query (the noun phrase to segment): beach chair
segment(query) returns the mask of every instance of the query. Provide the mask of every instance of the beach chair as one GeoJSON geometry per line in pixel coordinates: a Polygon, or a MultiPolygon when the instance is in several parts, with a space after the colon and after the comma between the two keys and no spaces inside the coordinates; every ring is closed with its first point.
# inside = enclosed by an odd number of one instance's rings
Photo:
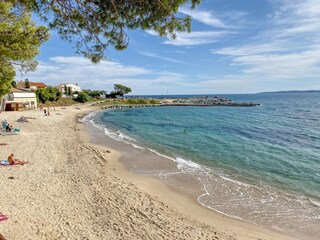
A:
{"type": "Polygon", "coordinates": [[[8,123],[5,121],[3,121],[2,124],[2,128],[5,129],[6,129],[8,123]]]}
{"type": "MultiPolygon", "coordinates": [[[[2,123],[2,127],[5,131],[8,124],[7,121],[3,121],[2,123]]],[[[13,127],[12,132],[17,133],[21,131],[19,128],[14,128],[13,127]]],[[[6,134],[7,135],[15,135],[13,134],[6,134]]],[[[4,134],[2,134],[2,135],[6,135],[4,134]]],[[[9,131],[8,133],[10,133],[9,131]]]]}

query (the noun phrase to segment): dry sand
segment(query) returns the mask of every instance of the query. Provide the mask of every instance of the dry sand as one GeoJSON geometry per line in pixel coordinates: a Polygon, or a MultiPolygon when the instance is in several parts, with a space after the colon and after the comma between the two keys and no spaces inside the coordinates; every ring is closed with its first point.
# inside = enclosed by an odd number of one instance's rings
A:
{"type": "Polygon", "coordinates": [[[55,112],[51,110],[51,116],[45,117],[42,111],[6,112],[0,114],[0,120],[7,119],[13,126],[21,129],[21,134],[12,136],[0,136],[0,143],[6,143],[10,145],[0,147],[0,159],[6,159],[10,153],[14,152],[17,159],[28,160],[29,164],[22,166],[12,166],[0,167],[0,211],[6,214],[10,219],[0,223],[0,232],[7,240],[68,239],[126,239],[188,239],[192,240],[197,239],[272,239],[283,240],[291,238],[268,230],[226,217],[202,207],[191,199],[173,191],[162,183],[156,180],[131,174],[119,163],[120,153],[114,150],[92,145],[81,123],[78,122],[77,114],[84,113],[94,110],[87,106],[81,106],[81,110],[70,107],[65,109],[57,108],[55,112]],[[15,122],[21,115],[35,118],[26,123],[15,122]]]}

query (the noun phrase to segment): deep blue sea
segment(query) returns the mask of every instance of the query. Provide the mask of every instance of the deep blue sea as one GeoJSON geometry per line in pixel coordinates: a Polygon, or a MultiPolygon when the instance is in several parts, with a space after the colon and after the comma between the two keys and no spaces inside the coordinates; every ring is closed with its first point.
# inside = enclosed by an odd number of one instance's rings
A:
{"type": "Polygon", "coordinates": [[[248,222],[282,231],[315,236],[320,236],[320,93],[266,93],[264,94],[232,95],[218,95],[222,97],[227,97],[237,102],[255,102],[263,105],[256,107],[169,107],[124,109],[111,111],[103,111],[94,116],[94,123],[104,126],[108,135],[119,139],[119,135],[125,142],[147,149],[151,149],[174,160],[180,170],[191,175],[203,185],[203,194],[198,197],[199,203],[226,215],[242,219],[248,222]]]}

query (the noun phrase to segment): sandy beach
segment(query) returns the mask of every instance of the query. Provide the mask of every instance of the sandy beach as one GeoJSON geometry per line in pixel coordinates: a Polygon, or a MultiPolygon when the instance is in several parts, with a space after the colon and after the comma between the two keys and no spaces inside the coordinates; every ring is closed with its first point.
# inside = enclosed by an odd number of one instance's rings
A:
{"type": "Polygon", "coordinates": [[[0,159],[7,159],[10,153],[15,153],[15,157],[30,162],[22,166],[8,166],[0,167],[1,193],[0,210],[9,219],[0,223],[0,232],[7,240],[46,239],[158,239],[219,239],[223,240],[244,239],[266,239],[288,240],[293,238],[233,219],[224,216],[201,206],[192,199],[173,190],[163,183],[157,180],[132,174],[119,161],[121,154],[113,149],[91,144],[90,137],[83,125],[79,120],[81,115],[95,110],[87,104],[77,109],[73,107],[51,109],[51,116],[44,116],[42,111],[6,112],[0,113],[0,120],[6,120],[21,131],[19,135],[5,136],[0,136],[0,143],[9,143],[5,146],[0,146],[0,159]],[[21,116],[32,117],[29,122],[21,123],[16,121],[21,116]]]}

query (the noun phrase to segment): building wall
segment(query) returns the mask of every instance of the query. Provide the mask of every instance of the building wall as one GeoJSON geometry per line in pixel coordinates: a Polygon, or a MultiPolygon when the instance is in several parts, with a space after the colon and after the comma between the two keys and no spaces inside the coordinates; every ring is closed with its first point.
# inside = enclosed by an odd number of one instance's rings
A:
{"type": "Polygon", "coordinates": [[[36,97],[30,97],[26,98],[20,97],[16,97],[13,99],[7,100],[6,103],[6,108],[5,106],[6,111],[15,111],[32,109],[37,108],[37,101],[36,97]]]}
{"type": "Polygon", "coordinates": [[[65,87],[67,87],[68,88],[69,86],[72,92],[77,92],[75,91],[79,92],[82,91],[80,86],[73,84],[69,84],[70,83],[66,84],[61,84],[55,88],[58,88],[60,92],[62,92],[64,95],[65,91],[65,87]]]}

